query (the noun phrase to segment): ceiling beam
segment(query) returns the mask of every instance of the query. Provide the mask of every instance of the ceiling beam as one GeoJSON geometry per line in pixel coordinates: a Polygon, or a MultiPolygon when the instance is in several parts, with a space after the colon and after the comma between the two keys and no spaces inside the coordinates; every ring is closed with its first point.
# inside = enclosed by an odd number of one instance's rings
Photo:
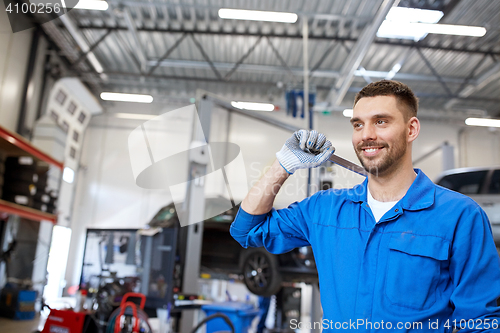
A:
{"type": "MultiPolygon", "coordinates": [[[[159,7],[169,7],[173,9],[177,12],[182,9],[185,8],[197,10],[217,12],[222,6],[207,5],[199,3],[156,1],[152,0],[148,1],[118,0],[108,0],[107,2],[115,6],[123,6],[139,8],[151,7],[155,9],[159,7]]],[[[328,21],[349,20],[357,20],[365,22],[369,21],[373,18],[370,16],[364,16],[348,15],[312,12],[303,11],[291,8],[280,11],[291,11],[301,17],[306,17],[315,19],[328,21]]],[[[255,10],[255,6],[239,6],[231,5],[230,7],[234,9],[249,10],[255,10]]]]}
{"type": "Polygon", "coordinates": [[[461,97],[468,97],[477,91],[481,90],[483,88],[491,82],[500,78],[500,62],[498,62],[483,74],[477,78],[473,84],[470,84],[463,88],[458,94],[461,97]]]}
{"type": "Polygon", "coordinates": [[[218,71],[213,64],[213,63],[203,48],[200,42],[195,38],[193,34],[190,34],[191,39],[200,52],[202,56],[209,65],[213,72],[216,76],[218,79],[222,79],[222,77],[218,71]]]}
{"type": "MultiPolygon", "coordinates": [[[[152,66],[194,69],[212,69],[207,62],[201,61],[177,60],[169,59],[159,61],[153,60],[148,61],[148,66],[152,66]]],[[[239,72],[255,73],[256,72],[274,74],[285,74],[283,67],[279,66],[245,64],[241,63],[238,67],[239,72]]],[[[410,74],[402,73],[396,73],[393,79],[416,81],[420,81],[437,82],[437,77],[430,75],[410,74]]],[[[359,77],[368,76],[374,78],[385,78],[390,73],[385,71],[355,70],[354,76],[359,77]]],[[[311,77],[324,78],[331,78],[336,79],[340,76],[340,72],[331,70],[323,70],[317,69],[311,72],[311,77]]],[[[230,71],[235,67],[235,63],[211,62],[219,71],[230,71]]],[[[295,76],[303,77],[303,67],[291,67],[290,72],[295,76]]],[[[463,82],[463,78],[453,77],[441,77],[446,82],[455,83],[459,84],[463,82]]]]}
{"type": "Polygon", "coordinates": [[[140,71],[145,74],[147,67],[147,63],[146,65],[147,59],[144,50],[137,34],[137,30],[133,19],[129,9],[128,8],[124,8],[122,13],[130,34],[132,37],[132,41],[134,50],[138,57],[140,65],[140,71]]]}
{"type": "MultiPolygon", "coordinates": [[[[267,87],[276,87],[276,82],[269,81],[267,82],[259,82],[244,80],[232,80],[228,81],[222,80],[216,78],[196,77],[165,75],[160,75],[144,76],[137,73],[115,71],[105,72],[110,80],[114,80],[113,84],[121,82],[125,83],[124,78],[130,79],[130,81],[136,88],[139,81],[136,79],[143,77],[149,79],[163,81],[171,80],[186,81],[194,81],[214,83],[219,83],[231,85],[249,85],[267,87]]],[[[454,94],[452,97],[464,101],[491,102],[500,103],[500,98],[476,97],[470,97],[464,98],[454,94]]],[[[445,94],[427,93],[415,91],[416,97],[429,98],[448,98],[451,97],[445,94]]],[[[317,85],[315,89],[324,91],[326,90],[330,90],[330,86],[321,85],[317,85]]],[[[358,87],[350,87],[347,92],[356,93],[362,89],[358,87]]],[[[96,74],[92,72],[84,72],[80,74],[84,74],[96,74]]],[[[142,86],[146,82],[141,82],[142,86]]]]}
{"type": "Polygon", "coordinates": [[[248,57],[256,48],[262,39],[262,37],[258,37],[256,41],[247,51],[234,65],[231,69],[224,77],[226,80],[230,78],[231,76],[238,68],[248,57]]]}
{"type": "Polygon", "coordinates": [[[348,90],[354,78],[354,73],[359,67],[363,59],[376,36],[377,31],[395,2],[395,0],[384,0],[381,5],[372,23],[366,26],[362,33],[349,54],[347,60],[342,67],[339,78],[328,94],[327,100],[336,106],[340,105],[348,90]]]}
{"type": "Polygon", "coordinates": [[[177,39],[175,43],[163,54],[149,70],[148,73],[148,75],[152,75],[155,70],[161,65],[161,62],[165,60],[180,44],[187,36],[187,34],[183,34],[179,39],[177,39]]]}
{"type": "MultiPolygon", "coordinates": [[[[53,50],[57,53],[57,57],[67,71],[64,75],[76,76],[81,72],[88,71],[91,67],[85,62],[81,62],[74,67],[71,65],[78,60],[80,53],[75,46],[75,44],[69,40],[63,33],[63,29],[59,28],[53,20],[40,25],[49,45],[49,50],[53,50]]],[[[94,71],[87,74],[81,74],[84,79],[85,77],[85,83],[89,90],[95,93],[101,91],[100,86],[101,78],[96,76],[94,71]]]]}
{"type": "Polygon", "coordinates": [[[80,62],[86,58],[88,54],[94,50],[98,45],[104,41],[112,32],[111,30],[107,30],[106,33],[101,36],[90,48],[90,49],[82,54],[81,55],[72,65],[75,69],[77,67],[80,62]]]}
{"type": "Polygon", "coordinates": [[[97,73],[102,73],[104,70],[102,66],[92,51],[90,51],[90,47],[85,39],[81,34],[78,28],[74,24],[72,20],[66,15],[61,15],[59,18],[80,49],[85,53],[88,60],[97,73]]]}
{"type": "MultiPolygon", "coordinates": [[[[176,34],[190,33],[202,35],[229,36],[247,36],[260,37],[262,36],[276,38],[302,39],[304,37],[300,34],[285,34],[271,32],[267,33],[255,32],[256,33],[248,32],[203,30],[191,29],[156,28],[138,27],[136,31],[140,32],[155,33],[155,32],[176,34]]],[[[472,49],[451,47],[447,47],[436,45],[427,45],[421,42],[405,41],[398,41],[379,38],[372,43],[379,45],[387,45],[395,47],[407,47],[409,48],[417,46],[423,49],[464,53],[496,55],[500,57],[500,52],[482,49],[472,49]]],[[[320,40],[329,42],[334,41],[357,42],[357,38],[335,36],[319,35],[309,34],[308,40],[320,40]]],[[[128,30],[127,27],[106,25],[86,24],[80,24],[78,29],[95,30],[128,30]]]]}
{"type": "MultiPolygon", "coordinates": [[[[500,62],[496,62],[493,66],[484,73],[468,84],[462,89],[455,94],[459,98],[469,98],[473,94],[478,91],[482,89],[490,83],[495,80],[500,79],[500,62]]],[[[448,102],[446,103],[445,108],[451,108],[460,101],[458,98],[453,98],[448,102]]]]}
{"type": "Polygon", "coordinates": [[[447,94],[451,96],[453,94],[449,88],[443,80],[437,71],[431,63],[418,47],[417,46],[417,51],[420,56],[426,65],[431,71],[440,83],[443,88],[446,92],[447,94]]]}

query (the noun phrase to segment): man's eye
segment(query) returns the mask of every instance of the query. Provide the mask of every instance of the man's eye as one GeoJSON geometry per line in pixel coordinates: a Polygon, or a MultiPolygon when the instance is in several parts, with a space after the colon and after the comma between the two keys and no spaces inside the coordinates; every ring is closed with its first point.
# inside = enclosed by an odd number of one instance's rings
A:
{"type": "Polygon", "coordinates": [[[378,119],[377,124],[384,124],[387,122],[384,120],[379,120],[378,119]]]}
{"type": "Polygon", "coordinates": [[[353,126],[355,128],[359,128],[363,125],[360,123],[354,123],[353,126]]]}

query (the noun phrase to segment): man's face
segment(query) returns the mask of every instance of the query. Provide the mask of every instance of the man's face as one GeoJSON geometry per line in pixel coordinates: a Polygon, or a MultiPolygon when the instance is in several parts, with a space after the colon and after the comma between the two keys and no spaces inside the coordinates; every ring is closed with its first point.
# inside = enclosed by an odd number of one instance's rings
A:
{"type": "Polygon", "coordinates": [[[374,97],[365,97],[360,99],[354,107],[351,122],[353,129],[352,143],[359,160],[363,167],[370,173],[376,175],[384,175],[389,174],[398,167],[403,158],[407,154],[408,140],[408,128],[402,112],[398,109],[396,97],[392,96],[378,96],[374,97]]]}

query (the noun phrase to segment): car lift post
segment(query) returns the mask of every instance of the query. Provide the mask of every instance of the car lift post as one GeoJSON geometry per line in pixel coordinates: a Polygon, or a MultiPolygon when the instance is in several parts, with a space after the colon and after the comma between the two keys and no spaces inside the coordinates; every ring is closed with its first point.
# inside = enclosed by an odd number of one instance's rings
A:
{"type": "MultiPolygon", "coordinates": [[[[182,292],[188,294],[198,294],[198,284],[200,261],[202,245],[203,226],[205,201],[204,190],[204,177],[208,166],[199,162],[205,158],[190,154],[189,169],[186,197],[183,208],[184,214],[187,214],[188,228],[186,243],[186,252],[184,264],[182,287],[182,292]]],[[[201,124],[201,129],[197,126],[196,113],[194,115],[191,143],[209,142],[211,116],[213,104],[207,99],[202,97],[199,100],[197,113],[201,124]]],[[[180,333],[189,333],[198,324],[198,319],[193,310],[186,310],[182,312],[180,327],[180,333]]],[[[208,154],[208,151],[200,150],[196,150],[197,153],[204,154],[208,154]]]]}

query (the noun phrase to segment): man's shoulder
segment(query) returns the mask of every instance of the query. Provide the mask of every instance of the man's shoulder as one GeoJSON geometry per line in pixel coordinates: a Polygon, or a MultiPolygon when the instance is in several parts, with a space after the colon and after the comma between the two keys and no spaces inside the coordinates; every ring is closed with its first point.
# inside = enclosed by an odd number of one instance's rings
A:
{"type": "Polygon", "coordinates": [[[445,205],[450,208],[454,208],[462,210],[475,210],[481,207],[471,198],[465,195],[460,193],[441,186],[436,184],[434,184],[436,190],[435,194],[436,204],[441,205],[445,205]]]}
{"type": "Polygon", "coordinates": [[[425,180],[422,184],[424,187],[433,188],[434,192],[434,203],[437,205],[447,205],[449,209],[454,206],[459,207],[472,209],[481,208],[474,200],[469,197],[465,195],[436,184],[429,179],[421,170],[417,170],[425,176],[425,180]]]}

